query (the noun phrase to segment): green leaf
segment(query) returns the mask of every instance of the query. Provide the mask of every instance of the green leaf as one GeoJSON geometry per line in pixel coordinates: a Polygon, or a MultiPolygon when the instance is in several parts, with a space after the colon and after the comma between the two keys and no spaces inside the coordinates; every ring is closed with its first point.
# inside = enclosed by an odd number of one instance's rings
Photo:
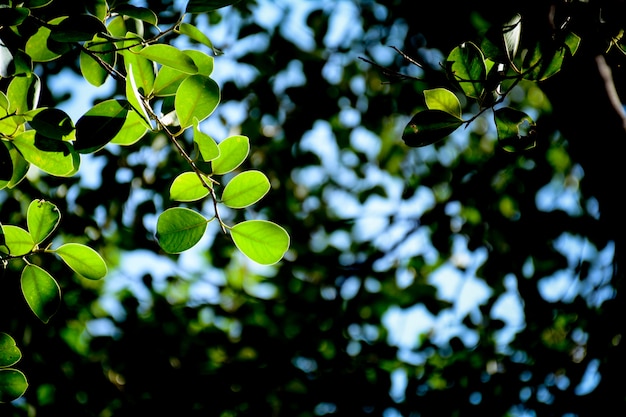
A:
{"type": "Polygon", "coordinates": [[[0,7],[0,27],[17,26],[21,24],[29,15],[31,11],[27,8],[21,7],[15,7],[13,8],[9,7],[0,7]]]}
{"type": "Polygon", "coordinates": [[[234,135],[223,140],[218,144],[219,152],[219,156],[212,160],[212,169],[214,174],[221,175],[233,171],[243,163],[247,157],[249,152],[250,146],[248,137],[239,135],[234,135]]]}
{"type": "Polygon", "coordinates": [[[28,383],[24,374],[19,370],[8,368],[10,369],[0,369],[0,403],[7,403],[15,400],[19,398],[24,394],[28,387],[28,383]]]}
{"type": "Polygon", "coordinates": [[[147,8],[143,7],[134,6],[129,4],[122,4],[114,7],[113,12],[117,13],[121,15],[131,17],[148,23],[152,25],[156,26],[158,22],[158,18],[156,14],[151,10],[147,8]]]}
{"type": "Polygon", "coordinates": [[[4,234],[4,239],[5,243],[4,246],[0,246],[0,252],[5,252],[8,247],[8,254],[12,256],[22,256],[31,252],[35,245],[34,241],[29,233],[21,227],[13,225],[3,225],[2,227],[4,234]]]}
{"type": "Polygon", "coordinates": [[[11,160],[12,174],[10,180],[0,180],[0,189],[7,187],[12,188],[19,184],[26,176],[28,172],[30,165],[24,158],[11,142],[1,141],[3,146],[8,149],[9,155],[11,160]]]}
{"type": "Polygon", "coordinates": [[[21,352],[17,346],[15,341],[10,335],[6,333],[0,332],[0,368],[5,367],[11,366],[15,364],[20,360],[22,355],[21,352]]]}
{"type": "Polygon", "coordinates": [[[524,151],[536,147],[536,127],[535,123],[530,116],[523,112],[512,108],[505,107],[497,110],[494,113],[499,143],[504,150],[511,152],[524,151]]]}
{"type": "Polygon", "coordinates": [[[424,93],[426,105],[430,110],[441,110],[457,118],[461,119],[461,105],[455,94],[444,88],[436,88],[429,90],[424,90],[424,93]]]}
{"type": "Polygon", "coordinates": [[[2,144],[0,144],[0,186],[5,187],[13,176],[13,163],[11,155],[9,149],[4,145],[6,141],[2,141],[2,144]]]}
{"type": "Polygon", "coordinates": [[[175,69],[188,74],[195,74],[199,71],[191,57],[175,47],[167,44],[155,44],[144,47],[138,54],[150,60],[175,69]]]}
{"type": "Polygon", "coordinates": [[[75,15],[71,15],[61,21],[56,25],[52,26],[51,31],[50,38],[55,41],[68,43],[75,42],[90,41],[98,33],[106,32],[106,27],[99,19],[92,15],[86,14],[77,14],[75,15]]]}
{"type": "Polygon", "coordinates": [[[75,136],[73,121],[68,114],[61,110],[56,108],[40,108],[26,112],[25,117],[31,127],[40,134],[48,138],[60,140],[72,140],[75,136]]]}
{"type": "Polygon", "coordinates": [[[197,145],[201,155],[203,161],[207,162],[216,159],[220,154],[220,150],[217,144],[214,139],[207,134],[200,131],[199,127],[199,123],[197,119],[194,119],[193,138],[194,143],[197,145]]]}
{"type": "Polygon", "coordinates": [[[178,33],[188,36],[191,39],[212,49],[215,54],[216,50],[211,41],[201,30],[194,26],[188,23],[182,22],[178,28],[178,33]]]}
{"type": "Polygon", "coordinates": [[[502,32],[504,42],[504,46],[507,56],[509,63],[513,64],[519,47],[521,36],[521,30],[522,26],[521,21],[521,14],[517,14],[504,25],[502,32]]]}
{"type": "Polygon", "coordinates": [[[33,200],[30,204],[27,211],[27,226],[34,243],[38,245],[46,239],[56,228],[60,221],[61,215],[57,206],[50,202],[41,199],[39,200],[33,200]]]}
{"type": "Polygon", "coordinates": [[[262,197],[266,195],[270,188],[270,183],[265,174],[259,171],[252,170],[240,173],[231,179],[225,187],[222,194],[222,202],[227,206],[233,208],[243,208],[251,205],[259,201],[262,197]]]}
{"type": "MultiPolygon", "coordinates": [[[[191,75],[167,66],[162,66],[156,76],[153,88],[153,94],[156,96],[168,96],[176,94],[178,88],[183,81],[191,75]]],[[[191,58],[198,69],[198,74],[209,76],[213,70],[213,58],[200,51],[188,50],[182,51],[191,58]]]]}
{"type": "Polygon", "coordinates": [[[12,142],[19,151],[26,161],[36,166],[43,171],[49,174],[61,177],[68,177],[73,175],[78,171],[80,163],[80,156],[74,149],[70,143],[64,141],[48,138],[38,134],[33,129],[16,136],[12,142]]]}
{"type": "MultiPolygon", "coordinates": [[[[25,47],[25,51],[31,58],[33,62],[47,62],[58,58],[71,50],[71,45],[68,43],[55,41],[55,40],[51,38],[51,29],[43,26],[38,29],[36,33],[27,40],[25,47]]],[[[54,25],[58,24],[68,17],[66,16],[62,16],[48,21],[49,25],[54,25]]]]}
{"type": "Polygon", "coordinates": [[[220,92],[219,87],[215,81],[209,77],[198,74],[190,76],[181,83],[177,91],[175,98],[175,109],[182,129],[192,126],[194,118],[201,121],[208,117],[215,109],[220,101],[220,92]]]}
{"type": "Polygon", "coordinates": [[[223,7],[235,4],[241,0],[190,0],[187,5],[186,9],[186,13],[205,13],[213,11],[223,7]]]}
{"type": "Polygon", "coordinates": [[[19,114],[23,114],[37,107],[40,97],[41,85],[39,77],[34,73],[29,76],[14,77],[9,84],[7,91],[7,97],[9,101],[9,113],[14,111],[19,114]]]}
{"type": "Polygon", "coordinates": [[[24,267],[21,276],[21,289],[28,305],[33,312],[43,323],[47,323],[50,319],[57,311],[61,300],[61,291],[59,286],[55,279],[46,271],[37,265],[29,264],[24,267]]]}
{"type": "Polygon", "coordinates": [[[124,63],[127,74],[127,78],[132,75],[137,91],[147,97],[148,95],[153,89],[155,78],[155,70],[153,62],[141,55],[128,51],[123,51],[122,55],[124,59],[124,63]],[[132,71],[129,70],[132,65],[132,71]]]}
{"type": "Polygon", "coordinates": [[[290,238],[287,232],[280,226],[274,223],[263,220],[249,220],[237,224],[230,229],[232,239],[239,250],[250,259],[260,264],[267,265],[274,264],[281,260],[285,253],[289,249],[290,238]]]}
{"type": "Polygon", "coordinates": [[[446,112],[439,110],[424,110],[416,114],[406,126],[402,138],[408,147],[423,147],[437,142],[450,134],[463,124],[463,121],[458,118],[453,116],[446,112]]]}
{"type": "Polygon", "coordinates": [[[198,213],[190,209],[178,207],[165,210],[159,217],[157,221],[157,227],[156,236],[160,246],[166,253],[180,253],[191,248],[199,242],[203,236],[208,222],[212,220],[208,220],[198,213]]]}
{"type": "Polygon", "coordinates": [[[208,195],[210,191],[203,185],[195,172],[185,172],[175,178],[170,188],[170,198],[175,201],[187,202],[200,200],[208,195]]]}
{"type": "Polygon", "coordinates": [[[474,44],[469,41],[455,48],[449,55],[446,61],[448,72],[454,80],[458,82],[463,92],[469,97],[478,99],[481,95],[484,88],[483,83],[486,79],[487,71],[484,57],[480,49],[474,44]]]}
{"type": "Polygon", "coordinates": [[[103,67],[103,64],[109,65],[112,69],[115,65],[117,55],[113,44],[109,41],[96,35],[91,41],[85,43],[84,48],[91,53],[81,50],[79,63],[81,72],[84,78],[91,84],[97,87],[103,85],[109,76],[109,71],[103,67]]]}
{"type": "Polygon", "coordinates": [[[103,278],[107,273],[107,267],[105,262],[97,251],[85,245],[76,243],[68,243],[62,245],[53,251],[75,272],[89,280],[97,280],[103,278]]]}
{"type": "Polygon", "coordinates": [[[145,106],[143,97],[143,93],[138,90],[135,76],[134,75],[133,65],[129,64],[127,68],[127,75],[125,84],[126,88],[125,89],[127,98],[130,105],[136,113],[140,116],[142,121],[146,127],[150,127],[149,122],[150,117],[145,106]]]}
{"type": "Polygon", "coordinates": [[[103,147],[118,135],[125,123],[130,107],[129,103],[124,100],[110,99],[97,104],[79,118],[76,124],[76,140],[73,147],[80,153],[91,153],[95,152],[103,147]]]}
{"type": "Polygon", "coordinates": [[[111,141],[110,143],[126,146],[132,145],[139,141],[146,133],[149,129],[146,127],[146,123],[142,116],[133,110],[128,112],[126,119],[121,129],[111,141]]]}
{"type": "Polygon", "coordinates": [[[559,72],[565,59],[574,55],[578,48],[581,40],[579,36],[569,32],[562,43],[551,40],[537,43],[534,48],[528,52],[522,66],[522,73],[524,78],[533,81],[543,81],[559,72]]]}

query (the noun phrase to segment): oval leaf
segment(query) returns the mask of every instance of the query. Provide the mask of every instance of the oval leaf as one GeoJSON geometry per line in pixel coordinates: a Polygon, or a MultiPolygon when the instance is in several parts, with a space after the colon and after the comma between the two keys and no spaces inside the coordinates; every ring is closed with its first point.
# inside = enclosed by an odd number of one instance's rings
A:
{"type": "Polygon", "coordinates": [[[213,138],[206,134],[200,131],[199,126],[198,120],[196,118],[194,121],[193,137],[193,141],[197,146],[203,161],[207,162],[216,159],[220,154],[220,150],[217,144],[213,138]]]}
{"type": "Polygon", "coordinates": [[[21,286],[22,292],[30,308],[33,312],[42,322],[47,323],[57,310],[61,300],[61,291],[57,282],[49,273],[38,266],[33,264],[29,264],[22,270],[21,281],[21,286]]]}
{"type": "Polygon", "coordinates": [[[57,206],[50,202],[42,200],[35,200],[30,203],[27,212],[27,224],[28,230],[35,244],[39,244],[47,238],[57,227],[60,221],[61,215],[57,206]]]}
{"type": "Polygon", "coordinates": [[[59,246],[54,252],[76,273],[88,279],[95,280],[103,278],[107,273],[107,267],[105,262],[97,251],[85,245],[76,243],[69,243],[59,246]]]}
{"type": "Polygon", "coordinates": [[[108,64],[112,69],[115,65],[117,55],[115,52],[114,45],[106,40],[96,35],[92,41],[85,43],[84,47],[88,52],[81,50],[79,63],[81,72],[84,78],[91,84],[97,87],[103,85],[110,73],[104,68],[102,64],[108,64]]]}
{"type": "Polygon", "coordinates": [[[15,400],[22,396],[28,388],[28,384],[25,376],[21,371],[14,369],[0,369],[0,403],[7,403],[15,400]]]}
{"type": "Polygon", "coordinates": [[[253,204],[260,200],[270,189],[270,183],[266,176],[261,172],[252,170],[243,172],[231,179],[224,189],[222,196],[222,202],[227,206],[233,208],[243,208],[253,204]]]}
{"type": "Polygon", "coordinates": [[[246,136],[234,135],[225,139],[218,144],[219,152],[219,156],[212,161],[212,169],[214,174],[221,175],[232,171],[242,164],[248,156],[250,147],[249,140],[246,136]]]}
{"type": "Polygon", "coordinates": [[[185,208],[176,207],[165,210],[158,218],[156,236],[161,247],[166,253],[179,253],[191,248],[198,243],[203,236],[207,226],[208,220],[198,213],[192,210],[185,208]]]}
{"type": "Polygon", "coordinates": [[[8,247],[8,253],[12,256],[22,256],[31,252],[35,245],[34,241],[29,233],[21,227],[12,225],[3,225],[2,227],[4,234],[4,246],[0,246],[0,251],[5,251],[8,247]]]}
{"type": "Polygon", "coordinates": [[[17,346],[15,340],[9,335],[0,331],[0,367],[6,367],[11,366],[18,362],[21,358],[21,352],[17,346]]]}
{"type": "Polygon", "coordinates": [[[175,178],[170,188],[170,198],[175,201],[185,202],[196,201],[207,196],[210,191],[202,183],[195,172],[185,172],[175,178]]]}
{"type": "Polygon", "coordinates": [[[62,110],[54,108],[40,108],[29,112],[24,116],[32,128],[40,134],[51,139],[66,140],[74,139],[74,125],[69,115],[62,110]]]}
{"type": "Polygon", "coordinates": [[[248,220],[233,226],[230,230],[233,241],[239,250],[250,259],[258,263],[265,265],[269,265],[274,264],[281,260],[285,253],[289,249],[290,238],[287,232],[281,227],[274,223],[263,220],[248,220]]]}
{"type": "Polygon", "coordinates": [[[188,23],[182,22],[179,27],[178,32],[187,36],[191,39],[212,49],[213,51],[214,47],[211,41],[201,30],[194,26],[188,23]]]}
{"type": "Polygon", "coordinates": [[[74,147],[79,153],[90,153],[95,152],[103,147],[118,135],[125,123],[130,106],[128,102],[123,100],[110,99],[99,103],[93,107],[82,116],[79,119],[76,124],[76,140],[74,147]]]}
{"type": "Polygon", "coordinates": [[[163,44],[156,44],[152,45],[148,45],[139,51],[139,55],[158,63],[178,70],[190,74],[195,74],[199,71],[191,57],[174,46],[163,44]]]}
{"type": "Polygon", "coordinates": [[[444,88],[434,88],[436,89],[425,90],[424,94],[426,106],[431,110],[441,110],[451,115],[460,119],[462,114],[461,111],[461,105],[455,94],[444,88]]]}
{"type": "Polygon", "coordinates": [[[484,88],[484,82],[486,79],[487,70],[484,57],[480,49],[474,43],[467,42],[457,47],[448,55],[447,64],[448,71],[451,75],[458,83],[464,93],[469,97],[478,99],[482,95],[484,88]]]}
{"type": "Polygon", "coordinates": [[[439,110],[424,110],[416,114],[407,125],[404,131],[402,138],[407,146],[416,147],[426,146],[434,143],[444,138],[450,134],[463,124],[463,121],[453,116],[446,112],[439,110]]]}
{"type": "Polygon", "coordinates": [[[188,77],[180,84],[175,97],[175,109],[182,129],[192,126],[194,117],[201,121],[208,117],[215,109],[219,103],[220,99],[220,92],[219,87],[215,81],[207,76],[196,74],[188,77]]]}

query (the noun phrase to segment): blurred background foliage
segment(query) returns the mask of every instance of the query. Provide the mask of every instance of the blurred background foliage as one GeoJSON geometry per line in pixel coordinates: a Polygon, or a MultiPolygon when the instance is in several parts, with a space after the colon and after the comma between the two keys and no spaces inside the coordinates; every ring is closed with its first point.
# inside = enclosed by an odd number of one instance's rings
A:
{"type": "MultiPolygon", "coordinates": [[[[539,127],[538,147],[521,154],[500,151],[488,113],[442,142],[425,148],[409,149],[401,141],[402,130],[420,104],[423,89],[448,85],[439,63],[459,43],[476,38],[492,25],[509,19],[518,2],[430,2],[428,7],[407,1],[247,1],[208,15],[191,16],[224,54],[216,57],[214,77],[222,89],[222,103],[202,128],[218,141],[234,133],[251,138],[251,156],[246,168],[260,169],[271,179],[272,191],[248,212],[223,214],[273,219],[289,230],[293,244],[282,263],[262,268],[242,258],[216,227],[198,247],[180,256],[162,254],[154,240],[155,216],[170,205],[167,189],[186,164],[158,133],[143,139],[136,147],[109,146],[83,161],[81,175],[68,181],[36,173],[14,190],[1,192],[0,220],[4,223],[23,224],[22,212],[33,197],[52,200],[64,214],[60,227],[64,239],[87,242],[105,256],[111,271],[102,282],[86,282],[57,262],[46,266],[62,285],[63,306],[47,326],[39,323],[19,296],[18,280],[10,267],[4,271],[0,303],[0,329],[14,336],[24,355],[19,367],[29,377],[30,388],[22,399],[0,407],[1,416],[130,416],[166,413],[189,416],[477,416],[595,416],[600,406],[617,414],[624,410],[623,309],[614,272],[615,244],[600,225],[598,199],[581,187],[586,171],[570,156],[570,142],[561,134],[550,100],[535,83],[520,83],[508,100],[534,117],[539,127]],[[395,79],[361,58],[423,81],[395,79]],[[423,62],[423,70],[410,64],[392,46],[423,62]]],[[[76,56],[38,66],[46,105],[59,105],[75,116],[83,113],[79,99],[104,100],[123,87],[109,82],[95,91],[64,88],[79,73],[76,56]]],[[[132,2],[156,11],[163,27],[175,22],[184,6],[180,1],[132,2]]],[[[524,2],[524,7],[544,12],[541,2],[524,2]]],[[[171,38],[181,48],[203,48],[171,38]]]]}

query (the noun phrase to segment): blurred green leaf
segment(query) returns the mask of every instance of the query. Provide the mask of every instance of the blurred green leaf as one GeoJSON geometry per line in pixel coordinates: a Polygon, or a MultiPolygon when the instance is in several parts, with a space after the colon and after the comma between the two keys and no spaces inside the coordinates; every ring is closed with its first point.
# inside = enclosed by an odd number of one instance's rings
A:
{"type": "Polygon", "coordinates": [[[6,403],[11,402],[21,397],[26,391],[28,387],[28,383],[25,376],[21,371],[14,369],[0,369],[0,403],[6,403]]]}
{"type": "Polygon", "coordinates": [[[186,13],[205,13],[213,11],[223,7],[238,3],[241,0],[189,0],[189,1],[186,7],[186,13]]]}
{"type": "Polygon", "coordinates": [[[22,356],[21,352],[17,346],[15,340],[8,334],[0,331],[0,368],[5,367],[11,366],[15,364],[20,360],[22,356]]]}
{"type": "Polygon", "coordinates": [[[30,308],[33,312],[43,323],[47,323],[53,315],[57,312],[61,299],[61,291],[59,286],[55,279],[46,271],[37,265],[29,264],[24,267],[21,276],[21,284],[22,292],[30,308]]]}

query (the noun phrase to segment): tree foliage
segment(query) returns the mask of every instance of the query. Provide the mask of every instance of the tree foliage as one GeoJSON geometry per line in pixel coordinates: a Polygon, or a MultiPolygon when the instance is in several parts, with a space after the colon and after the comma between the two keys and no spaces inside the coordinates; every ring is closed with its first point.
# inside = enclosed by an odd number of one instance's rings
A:
{"type": "Polygon", "coordinates": [[[435,3],[417,16],[413,2],[295,2],[281,5],[252,1],[143,2],[35,0],[3,4],[0,16],[0,257],[4,266],[0,294],[0,403],[0,415],[128,415],[165,413],[211,416],[260,415],[290,416],[337,415],[431,416],[450,415],[596,415],[598,402],[617,412],[624,410],[622,325],[623,223],[615,184],[624,176],[618,165],[626,134],[619,96],[624,90],[624,2],[435,3]],[[74,117],[76,98],[56,87],[69,78],[94,99],[74,117]]]}

